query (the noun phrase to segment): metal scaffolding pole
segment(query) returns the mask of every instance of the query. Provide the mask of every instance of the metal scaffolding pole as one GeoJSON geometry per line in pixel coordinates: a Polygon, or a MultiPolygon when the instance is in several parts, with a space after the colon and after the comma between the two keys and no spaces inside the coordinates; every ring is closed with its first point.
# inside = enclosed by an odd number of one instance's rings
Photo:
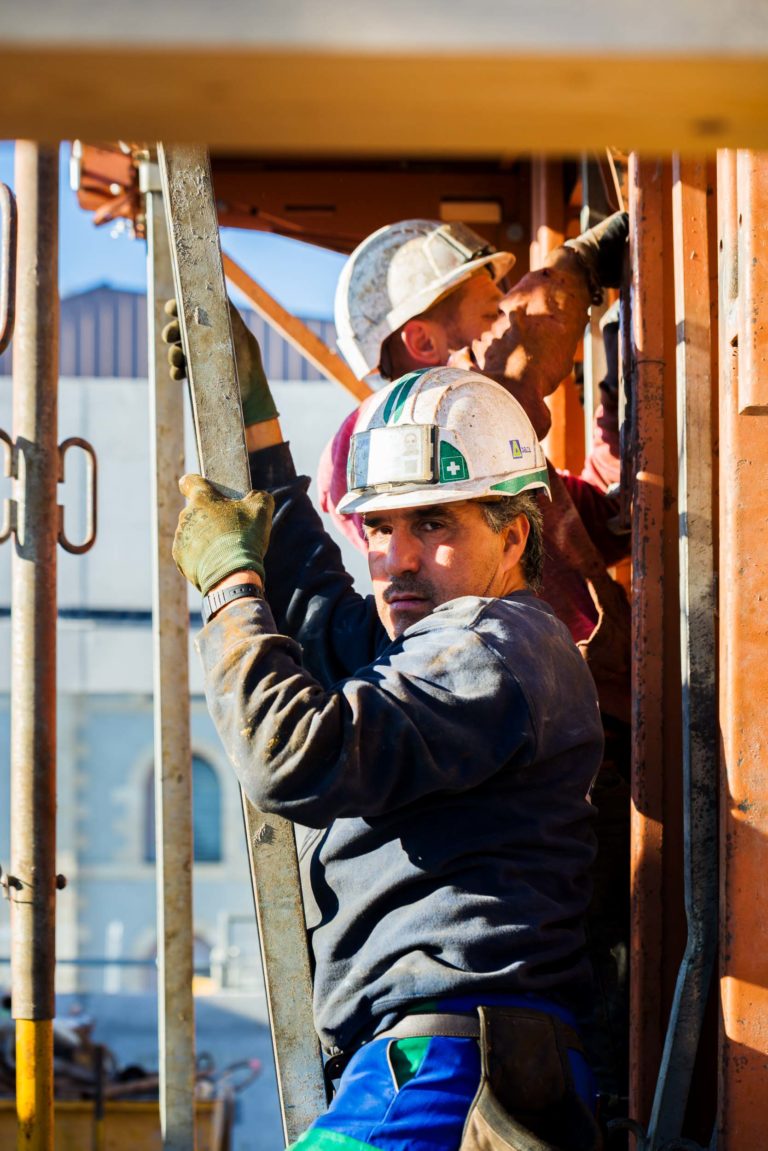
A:
{"type": "MultiPolygon", "coordinates": [[[[201,470],[223,493],[240,496],[250,488],[250,478],[209,163],[207,153],[199,147],[159,147],[159,157],[173,244],[172,254],[180,318],[185,348],[201,470]]],[[[292,1143],[326,1105],[319,1044],[313,1026],[311,973],[293,825],[283,818],[259,812],[243,794],[244,815],[286,1145],[292,1143]]]]}
{"type": "Polygon", "coordinates": [[[169,378],[165,347],[159,335],[168,318],[163,312],[164,302],[174,294],[167,227],[157,165],[146,161],[140,171],[145,200],[148,253],[148,316],[153,528],[153,623],[158,960],[158,1015],[161,1131],[164,1151],[191,1151],[194,1145],[195,1036],[194,1032],[192,876],[193,848],[188,653],[189,621],[186,584],[176,568],[171,553],[174,530],[183,501],[177,485],[184,468],[183,387],[169,378]]]}
{"type": "Polygon", "coordinates": [[[58,530],[57,487],[59,468],[57,437],[58,347],[58,146],[16,142],[15,180],[19,206],[17,309],[13,370],[14,384],[13,403],[15,542],[12,561],[11,676],[11,874],[8,881],[12,912],[12,1005],[16,1028],[18,1149],[45,1151],[53,1146],[53,1047],[56,869],[56,559],[58,530]]]}

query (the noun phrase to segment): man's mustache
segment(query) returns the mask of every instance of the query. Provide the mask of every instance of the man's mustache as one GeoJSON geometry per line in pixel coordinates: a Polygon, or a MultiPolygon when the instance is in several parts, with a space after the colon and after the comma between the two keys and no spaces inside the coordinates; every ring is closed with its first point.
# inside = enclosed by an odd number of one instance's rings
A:
{"type": "Polygon", "coordinates": [[[388,585],[383,594],[384,602],[390,603],[404,594],[410,594],[431,601],[434,597],[434,589],[429,582],[416,576],[406,573],[398,577],[394,578],[388,585]]]}

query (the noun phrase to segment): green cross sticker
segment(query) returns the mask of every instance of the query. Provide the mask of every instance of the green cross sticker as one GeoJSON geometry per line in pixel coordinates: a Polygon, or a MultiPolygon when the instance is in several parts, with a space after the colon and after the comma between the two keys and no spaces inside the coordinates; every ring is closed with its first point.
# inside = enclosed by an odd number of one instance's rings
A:
{"type": "Polygon", "coordinates": [[[441,442],[439,453],[439,475],[440,483],[448,483],[469,479],[469,470],[463,454],[454,446],[445,442],[441,442]]]}

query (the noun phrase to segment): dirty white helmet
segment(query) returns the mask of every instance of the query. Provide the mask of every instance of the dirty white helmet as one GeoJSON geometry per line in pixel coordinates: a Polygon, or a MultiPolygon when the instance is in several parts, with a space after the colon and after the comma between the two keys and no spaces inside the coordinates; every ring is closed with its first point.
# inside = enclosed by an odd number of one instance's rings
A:
{"type": "Polygon", "coordinates": [[[499,252],[465,224],[413,219],[383,227],[365,239],[348,258],[339,278],[335,299],[335,319],[338,346],[352,369],[361,378],[379,367],[382,342],[408,320],[419,315],[483,267],[488,267],[496,281],[503,278],[516,260],[511,253],[499,252]]]}
{"type": "Polygon", "coordinates": [[[385,509],[398,509],[515,494],[535,489],[550,490],[544,453],[524,409],[504,388],[477,372],[447,367],[437,367],[408,373],[367,400],[351,440],[347,474],[347,492],[338,504],[338,512],[352,514],[385,509]]]}

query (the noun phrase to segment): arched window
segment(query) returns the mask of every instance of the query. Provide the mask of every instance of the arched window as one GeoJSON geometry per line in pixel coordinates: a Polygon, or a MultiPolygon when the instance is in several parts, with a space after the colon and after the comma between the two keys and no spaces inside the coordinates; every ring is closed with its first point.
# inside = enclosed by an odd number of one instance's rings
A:
{"type": "MultiPolygon", "coordinates": [[[[220,862],[222,858],[222,831],[221,790],[217,773],[209,761],[198,755],[192,756],[193,824],[194,862],[220,862]]],[[[144,858],[146,862],[156,862],[154,768],[150,768],[146,782],[145,805],[146,816],[145,823],[144,858]]]]}

